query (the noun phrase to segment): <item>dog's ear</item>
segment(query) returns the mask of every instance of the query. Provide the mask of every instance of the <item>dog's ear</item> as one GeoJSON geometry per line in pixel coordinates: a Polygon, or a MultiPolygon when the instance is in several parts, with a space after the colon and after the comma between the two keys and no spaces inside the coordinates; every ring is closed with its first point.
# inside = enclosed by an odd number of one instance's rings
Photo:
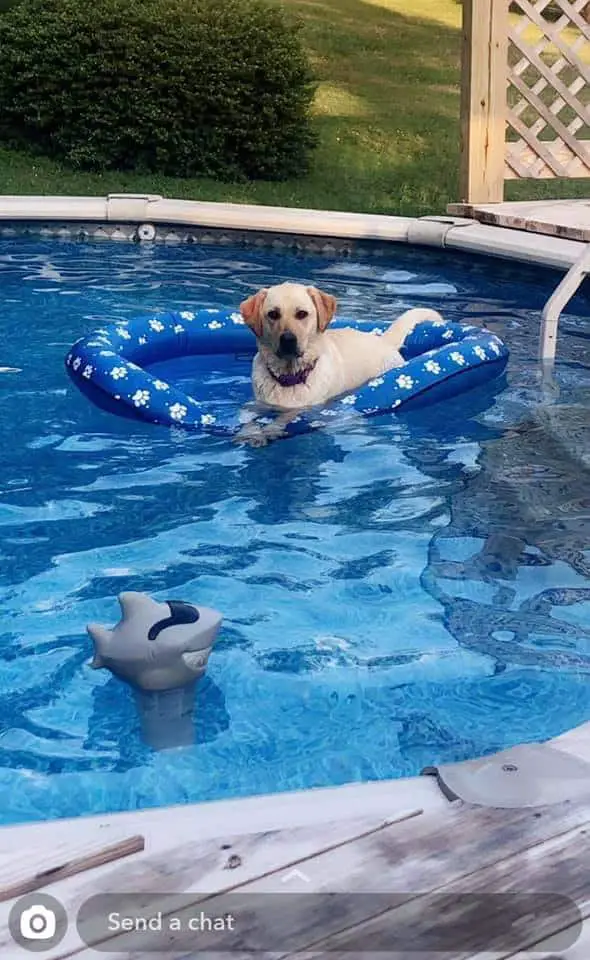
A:
{"type": "Polygon", "coordinates": [[[335,314],[337,306],[337,301],[335,297],[320,290],[315,287],[307,287],[307,291],[315,306],[317,315],[318,328],[319,332],[324,332],[335,314]]]}
{"type": "Polygon", "coordinates": [[[253,331],[256,337],[261,337],[263,332],[262,306],[268,292],[268,288],[263,288],[248,298],[240,304],[240,313],[245,322],[253,331]]]}

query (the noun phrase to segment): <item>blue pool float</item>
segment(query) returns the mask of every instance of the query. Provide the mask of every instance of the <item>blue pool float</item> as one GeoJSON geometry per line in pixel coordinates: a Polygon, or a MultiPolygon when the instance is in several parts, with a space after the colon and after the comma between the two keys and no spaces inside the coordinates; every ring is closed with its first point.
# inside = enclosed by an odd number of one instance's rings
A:
{"type": "MultiPolygon", "coordinates": [[[[249,379],[243,399],[232,401],[223,385],[212,388],[205,378],[197,396],[190,396],[167,379],[151,374],[147,368],[157,363],[185,357],[214,357],[225,365],[230,380],[237,360],[255,355],[255,339],[238,312],[216,309],[203,309],[141,316],[130,321],[120,321],[76,341],[66,357],[66,368],[76,386],[97,406],[119,415],[157,424],[224,435],[235,435],[241,427],[240,409],[252,393],[249,379]]],[[[325,426],[337,417],[381,415],[449,398],[498,377],[507,365],[508,349],[498,336],[481,327],[436,321],[420,323],[406,339],[401,351],[407,363],[401,368],[396,368],[324,406],[310,408],[298,413],[285,429],[288,435],[299,434],[325,426]]],[[[392,321],[368,324],[337,319],[332,327],[355,326],[381,336],[392,321]]],[[[278,414],[265,409],[254,416],[254,422],[267,426],[278,414]]]]}

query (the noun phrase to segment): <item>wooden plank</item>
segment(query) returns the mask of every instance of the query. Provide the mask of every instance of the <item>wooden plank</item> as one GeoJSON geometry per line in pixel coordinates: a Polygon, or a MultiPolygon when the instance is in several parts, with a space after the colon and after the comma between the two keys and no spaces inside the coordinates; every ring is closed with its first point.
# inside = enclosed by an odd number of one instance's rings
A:
{"type": "MultiPolygon", "coordinates": [[[[416,960],[432,960],[432,951],[452,951],[453,960],[482,960],[491,953],[498,960],[504,960],[538,942],[541,937],[555,936],[562,928],[559,914],[538,912],[528,918],[517,916],[523,904],[516,908],[515,922],[508,927],[502,914],[510,910],[511,899],[525,891],[546,894],[548,903],[558,890],[560,895],[588,907],[590,903],[590,837],[584,827],[531,849],[527,853],[509,857],[456,883],[444,885],[444,902],[440,895],[416,897],[361,924],[352,925],[336,934],[303,944],[297,948],[323,952],[336,960],[350,960],[351,956],[386,953],[389,960],[407,960],[409,954],[416,960]],[[492,950],[481,951],[482,925],[495,932],[492,950]],[[499,897],[491,900],[491,893],[499,897]],[[443,901],[446,909],[440,909],[443,901]]],[[[294,950],[285,954],[285,958],[294,956],[294,950]]]]}
{"type": "Polygon", "coordinates": [[[20,879],[0,887],[0,902],[11,900],[84,872],[113,862],[144,850],[145,846],[144,836],[136,835],[107,846],[103,846],[94,852],[76,856],[65,860],[58,858],[54,858],[53,865],[46,867],[20,879]]]}
{"type": "MultiPolygon", "coordinates": [[[[586,919],[584,925],[582,933],[572,946],[562,950],[562,946],[569,939],[574,939],[577,932],[577,926],[564,936],[562,932],[556,937],[549,938],[525,950],[510,954],[509,958],[504,957],[504,960],[587,960],[590,956],[590,920],[586,919]]],[[[298,954],[298,960],[324,960],[331,955],[321,950],[314,949],[303,954],[298,954]]],[[[386,960],[382,951],[375,953],[364,949],[362,953],[363,960],[386,960]]],[[[470,960],[501,960],[498,953],[487,953],[470,958],[470,960]]],[[[199,960],[198,953],[190,956],[183,957],[182,960],[199,960]]],[[[413,953],[408,952],[405,960],[412,960],[413,953]]],[[[439,954],[433,953],[430,960],[437,960],[439,954]]],[[[169,954],[164,960],[178,960],[169,954]]],[[[351,954],[347,954],[348,960],[355,960],[351,954]]],[[[286,960],[284,955],[276,960],[286,960]]],[[[447,959],[449,954],[442,954],[447,959]]]]}
{"type": "MultiPolygon", "coordinates": [[[[257,902],[259,907],[247,919],[249,936],[260,936],[257,949],[271,952],[289,939],[293,952],[308,950],[319,936],[336,935],[344,926],[363,924],[383,908],[383,894],[396,894],[398,902],[407,901],[462,879],[470,891],[475,873],[501,863],[505,859],[535,848],[555,835],[566,835],[569,842],[575,829],[577,850],[581,831],[590,821],[590,805],[587,800],[562,804],[543,809],[507,810],[469,807],[460,803],[450,806],[447,814],[426,815],[379,831],[300,861],[299,868],[308,878],[292,893],[304,891],[309,897],[287,898],[284,916],[274,905],[277,895],[285,892],[285,871],[276,871],[232,889],[248,896],[250,903],[257,902]],[[324,902],[308,894],[338,893],[337,910],[327,914],[314,908],[324,902]],[[274,907],[264,908],[265,897],[274,907]]],[[[110,960],[141,960],[154,946],[154,935],[146,932],[116,935],[102,941],[101,949],[108,947],[110,960]]],[[[194,914],[198,899],[192,900],[176,913],[185,929],[167,930],[165,946],[170,958],[184,950],[190,952],[186,931],[186,919],[194,914]]],[[[209,950],[249,953],[254,947],[236,943],[231,933],[216,933],[215,946],[208,943],[209,950]]],[[[228,898],[208,897],[206,907],[208,915],[228,913],[228,898]]],[[[81,960],[91,960],[95,954],[89,949],[76,954],[81,960]]],[[[170,916],[172,912],[163,904],[164,915],[170,916]]]]}
{"type": "MultiPolygon", "coordinates": [[[[195,903],[219,891],[231,890],[248,882],[279,871],[288,871],[317,853],[335,850],[351,841],[397,825],[401,829],[405,821],[421,818],[422,810],[416,807],[386,819],[372,817],[303,826],[287,830],[276,830],[243,835],[231,835],[204,841],[198,841],[198,820],[181,846],[177,836],[170,847],[153,854],[147,852],[130,863],[102,868],[89,879],[83,876],[63,881],[53,886],[50,893],[60,901],[72,921],[83,904],[97,894],[111,891],[122,897],[126,894],[147,896],[168,896],[173,910],[175,897],[184,903],[186,893],[193,893],[195,903]]],[[[85,948],[74,924],[70,923],[66,936],[57,948],[43,952],[46,960],[75,954],[85,948]]],[[[10,904],[0,905],[0,956],[8,956],[12,941],[7,925],[10,904]]],[[[97,960],[94,951],[91,960],[97,960]]]]}
{"type": "Polygon", "coordinates": [[[46,848],[41,847],[36,838],[32,841],[28,834],[20,825],[17,829],[21,832],[16,843],[5,847],[5,830],[11,831],[11,827],[0,830],[0,888],[12,883],[22,881],[34,874],[51,868],[57,863],[64,863],[72,859],[92,855],[106,846],[120,842],[129,837],[131,830],[102,831],[83,840],[78,836],[55,841],[52,833],[47,834],[46,848]]]}
{"type": "Polygon", "coordinates": [[[474,219],[481,223],[551,236],[555,236],[583,242],[590,242],[590,201],[582,201],[526,202],[521,201],[517,203],[506,203],[495,206],[481,207],[477,205],[459,204],[450,204],[447,209],[450,214],[474,219]]]}
{"type": "Polygon", "coordinates": [[[463,0],[461,115],[461,152],[460,193],[462,202],[502,202],[504,190],[504,154],[506,97],[508,0],[463,0]]]}
{"type": "MultiPolygon", "coordinates": [[[[564,950],[559,948],[563,941],[561,937],[547,939],[533,945],[527,951],[511,954],[509,960],[587,960],[590,956],[590,920],[586,919],[581,934],[572,946],[564,950]]],[[[576,936],[574,931],[571,936],[576,936]]]]}

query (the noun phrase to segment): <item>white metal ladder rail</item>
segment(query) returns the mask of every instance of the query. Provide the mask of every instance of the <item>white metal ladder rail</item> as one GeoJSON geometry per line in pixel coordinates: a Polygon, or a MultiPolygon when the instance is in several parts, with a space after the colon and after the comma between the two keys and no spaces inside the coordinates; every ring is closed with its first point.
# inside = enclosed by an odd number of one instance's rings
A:
{"type": "Polygon", "coordinates": [[[561,314],[565,307],[578,290],[585,277],[590,274],[590,243],[588,243],[579,258],[572,265],[544,306],[542,313],[539,347],[539,359],[547,370],[553,367],[556,351],[558,325],[561,314]]]}

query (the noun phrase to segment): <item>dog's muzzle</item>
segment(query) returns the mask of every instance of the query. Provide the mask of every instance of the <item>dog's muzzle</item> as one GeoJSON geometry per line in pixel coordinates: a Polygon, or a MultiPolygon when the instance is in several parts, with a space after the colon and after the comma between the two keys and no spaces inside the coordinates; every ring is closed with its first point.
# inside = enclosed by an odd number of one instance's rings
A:
{"type": "Polygon", "coordinates": [[[269,373],[276,382],[283,387],[293,387],[298,385],[305,384],[310,374],[314,370],[317,361],[314,361],[314,363],[299,370],[293,373],[285,373],[278,375],[269,369],[269,373]]]}

